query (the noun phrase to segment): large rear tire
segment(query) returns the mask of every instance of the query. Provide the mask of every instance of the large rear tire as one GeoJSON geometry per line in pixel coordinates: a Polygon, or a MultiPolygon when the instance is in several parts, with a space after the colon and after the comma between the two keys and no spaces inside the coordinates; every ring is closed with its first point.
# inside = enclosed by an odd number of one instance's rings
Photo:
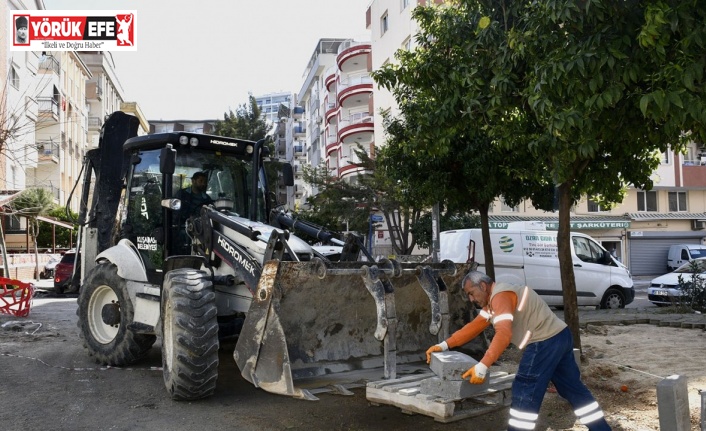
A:
{"type": "Polygon", "coordinates": [[[166,274],[162,296],[162,355],[163,375],[166,388],[172,398],[176,400],[193,400],[210,396],[214,393],[218,374],[218,351],[219,347],[217,313],[214,288],[206,272],[190,269],[177,269],[166,274]]]}
{"type": "Polygon", "coordinates": [[[125,366],[134,363],[145,356],[156,340],[156,335],[140,334],[135,333],[128,328],[134,317],[134,309],[127,290],[125,280],[118,276],[116,266],[109,262],[95,266],[88,275],[79,295],[77,312],[79,332],[84,345],[97,362],[101,364],[114,366],[125,366]]]}

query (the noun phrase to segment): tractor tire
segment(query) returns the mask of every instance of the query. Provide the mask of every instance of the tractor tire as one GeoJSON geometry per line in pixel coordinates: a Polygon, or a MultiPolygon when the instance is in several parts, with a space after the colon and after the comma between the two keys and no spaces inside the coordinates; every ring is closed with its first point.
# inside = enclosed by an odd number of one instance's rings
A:
{"type": "Polygon", "coordinates": [[[172,399],[177,400],[193,400],[211,396],[215,391],[218,374],[218,354],[219,346],[217,314],[214,288],[206,272],[183,268],[171,271],[166,275],[161,300],[162,328],[162,358],[163,374],[165,385],[172,399]]]}
{"type": "Polygon", "coordinates": [[[79,333],[84,345],[99,364],[114,366],[124,366],[132,364],[145,356],[156,340],[156,335],[134,333],[127,326],[133,321],[134,309],[127,290],[125,280],[118,276],[116,266],[111,263],[104,263],[96,266],[88,275],[79,295],[77,312],[79,333]]]}

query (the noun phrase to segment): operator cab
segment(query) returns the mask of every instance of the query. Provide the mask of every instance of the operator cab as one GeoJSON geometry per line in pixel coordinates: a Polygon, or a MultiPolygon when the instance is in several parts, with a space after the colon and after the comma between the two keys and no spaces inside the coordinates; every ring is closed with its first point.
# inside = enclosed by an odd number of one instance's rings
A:
{"type": "Polygon", "coordinates": [[[257,146],[255,142],[205,135],[170,133],[132,138],[125,143],[125,149],[131,151],[131,163],[129,168],[122,229],[123,237],[131,240],[141,254],[149,273],[161,273],[163,261],[170,256],[191,254],[191,238],[187,235],[186,224],[190,217],[198,217],[201,205],[209,205],[232,216],[244,217],[256,221],[266,222],[268,213],[267,186],[263,170],[258,160],[253,157],[257,146]],[[176,153],[173,173],[163,173],[160,163],[166,144],[171,144],[176,153]],[[162,203],[166,200],[179,199],[179,208],[165,208],[162,203]],[[185,197],[197,195],[198,199],[185,197]]]}

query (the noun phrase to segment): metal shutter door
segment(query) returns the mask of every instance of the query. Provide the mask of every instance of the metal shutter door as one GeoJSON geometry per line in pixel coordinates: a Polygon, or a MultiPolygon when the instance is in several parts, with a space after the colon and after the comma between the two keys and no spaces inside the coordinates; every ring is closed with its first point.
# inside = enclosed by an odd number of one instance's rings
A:
{"type": "Polygon", "coordinates": [[[634,237],[629,240],[630,256],[630,263],[629,268],[632,275],[660,275],[668,272],[667,265],[667,258],[669,247],[674,244],[700,244],[700,238],[654,238],[646,237],[644,238],[634,237]]]}

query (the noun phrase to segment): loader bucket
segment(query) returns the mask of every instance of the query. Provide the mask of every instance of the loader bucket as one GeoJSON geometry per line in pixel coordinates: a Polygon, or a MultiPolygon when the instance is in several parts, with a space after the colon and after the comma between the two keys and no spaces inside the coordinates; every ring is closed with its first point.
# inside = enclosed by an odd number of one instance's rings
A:
{"type": "Polygon", "coordinates": [[[448,261],[438,264],[408,264],[384,259],[379,262],[324,262],[318,258],[308,262],[298,262],[271,260],[265,264],[258,286],[238,340],[234,356],[244,378],[257,386],[270,392],[306,399],[316,399],[309,390],[317,386],[344,388],[346,383],[361,379],[359,371],[365,370],[366,379],[396,378],[398,364],[423,363],[425,350],[463,325],[470,304],[460,298],[460,280],[476,264],[454,264],[448,261]]]}

